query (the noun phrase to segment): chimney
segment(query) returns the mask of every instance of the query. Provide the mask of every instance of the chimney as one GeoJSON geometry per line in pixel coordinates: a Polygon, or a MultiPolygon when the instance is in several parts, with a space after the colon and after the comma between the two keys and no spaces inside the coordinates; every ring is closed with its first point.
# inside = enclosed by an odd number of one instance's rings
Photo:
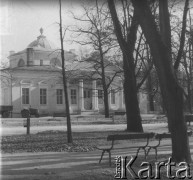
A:
{"type": "Polygon", "coordinates": [[[27,48],[27,66],[32,66],[33,64],[33,48],[27,48]]]}
{"type": "Polygon", "coordinates": [[[13,54],[16,52],[12,50],[10,51],[9,52],[9,56],[13,55],[13,54]]]}

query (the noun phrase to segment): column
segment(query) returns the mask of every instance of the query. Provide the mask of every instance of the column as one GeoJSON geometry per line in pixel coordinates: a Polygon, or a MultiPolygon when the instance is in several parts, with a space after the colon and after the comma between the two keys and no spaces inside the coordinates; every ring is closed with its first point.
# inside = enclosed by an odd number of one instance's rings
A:
{"type": "Polygon", "coordinates": [[[120,81],[120,85],[119,98],[119,108],[120,110],[125,109],[123,107],[123,103],[124,99],[123,98],[123,84],[121,79],[120,81]]]}
{"type": "Polygon", "coordinates": [[[99,110],[98,105],[98,91],[96,85],[96,80],[93,80],[92,83],[92,109],[95,110],[99,110]]]}
{"type": "Polygon", "coordinates": [[[84,92],[83,83],[83,79],[80,79],[79,82],[79,110],[82,111],[84,110],[84,92]]]}

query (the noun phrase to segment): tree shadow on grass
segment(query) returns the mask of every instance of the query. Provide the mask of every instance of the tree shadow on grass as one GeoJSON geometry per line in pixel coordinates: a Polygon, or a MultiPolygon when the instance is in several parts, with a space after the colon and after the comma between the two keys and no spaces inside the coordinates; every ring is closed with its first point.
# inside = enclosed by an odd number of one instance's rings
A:
{"type": "MultiPolygon", "coordinates": [[[[115,171],[115,162],[114,157],[117,155],[128,155],[129,152],[113,152],[112,159],[112,165],[113,166],[109,167],[108,157],[106,154],[100,165],[98,162],[102,151],[93,151],[95,152],[83,153],[44,153],[36,154],[34,153],[16,154],[4,157],[2,163],[2,173],[4,177],[11,175],[16,177],[22,175],[23,179],[29,179],[30,174],[33,174],[33,178],[37,176],[37,178],[44,179],[44,178],[51,179],[78,179],[82,180],[103,179],[114,179],[115,171]]],[[[139,155],[139,161],[144,161],[143,156],[139,155]]],[[[151,155],[148,159],[149,161],[155,158],[151,155]]],[[[134,151],[129,153],[130,154],[135,154],[134,151]]]]}

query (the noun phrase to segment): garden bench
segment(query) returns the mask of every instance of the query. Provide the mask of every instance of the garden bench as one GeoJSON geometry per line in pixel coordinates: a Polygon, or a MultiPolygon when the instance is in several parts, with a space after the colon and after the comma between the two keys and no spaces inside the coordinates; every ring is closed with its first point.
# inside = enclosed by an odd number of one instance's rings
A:
{"type": "Polygon", "coordinates": [[[66,117],[66,113],[54,112],[53,115],[53,117],[66,117]]]}
{"type": "Polygon", "coordinates": [[[114,123],[115,117],[116,116],[125,116],[126,112],[124,111],[117,111],[113,112],[111,116],[114,123]]]}
{"type": "Polygon", "coordinates": [[[154,137],[155,134],[153,133],[130,133],[128,134],[118,134],[110,135],[107,137],[107,141],[112,141],[111,146],[101,147],[96,147],[97,149],[102,150],[102,153],[99,162],[100,163],[102,159],[105,152],[107,152],[109,155],[109,164],[111,167],[111,150],[116,149],[123,149],[118,145],[115,146],[114,141],[129,140],[144,139],[146,140],[142,145],[126,147],[124,148],[133,148],[137,149],[136,153],[136,157],[137,156],[141,148],[144,152],[145,158],[146,160],[146,147],[147,147],[149,143],[149,139],[154,137]]]}
{"type": "MultiPolygon", "coordinates": [[[[166,146],[165,147],[169,145],[161,145],[161,141],[164,139],[171,139],[171,133],[160,133],[162,134],[157,134],[156,133],[155,138],[157,141],[155,145],[148,145],[147,147],[147,151],[146,155],[147,157],[151,149],[154,149],[155,151],[155,157],[157,161],[157,157],[158,153],[157,154],[158,147],[162,147],[166,146]]],[[[192,135],[192,131],[188,131],[187,133],[189,137],[190,136],[192,135]]]]}
{"type": "Polygon", "coordinates": [[[186,114],[185,117],[185,121],[189,123],[189,126],[192,121],[193,123],[193,114],[186,114]]]}

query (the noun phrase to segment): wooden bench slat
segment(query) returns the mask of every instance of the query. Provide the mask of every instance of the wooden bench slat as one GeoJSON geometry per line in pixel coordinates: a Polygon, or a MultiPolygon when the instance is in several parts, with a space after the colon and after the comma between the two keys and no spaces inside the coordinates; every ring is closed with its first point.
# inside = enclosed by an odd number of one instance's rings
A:
{"type": "Polygon", "coordinates": [[[107,137],[107,141],[118,140],[125,140],[138,139],[142,139],[153,138],[155,134],[153,133],[132,133],[128,134],[118,134],[110,135],[107,137]]]}
{"type": "Polygon", "coordinates": [[[114,115],[125,115],[127,113],[125,112],[120,111],[116,111],[115,110],[114,115]]]}
{"type": "MultiPolygon", "coordinates": [[[[161,140],[164,139],[171,138],[171,133],[164,133],[160,134],[156,134],[155,136],[155,139],[161,140]]],[[[188,136],[191,136],[192,135],[192,131],[187,131],[188,136]]]]}

